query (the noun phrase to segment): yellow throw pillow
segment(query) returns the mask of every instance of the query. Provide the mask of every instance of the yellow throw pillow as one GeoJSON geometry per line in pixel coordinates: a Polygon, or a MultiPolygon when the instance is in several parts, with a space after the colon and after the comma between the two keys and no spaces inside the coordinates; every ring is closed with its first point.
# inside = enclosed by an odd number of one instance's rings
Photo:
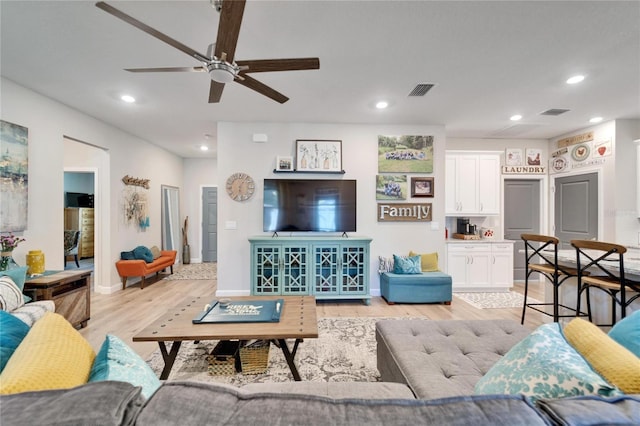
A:
{"type": "Polygon", "coordinates": [[[610,383],[616,386],[626,394],[635,394],[640,393],[640,358],[636,357],[633,353],[612,339],[595,325],[580,318],[576,318],[566,325],[563,331],[568,342],[585,358],[592,368],[610,383]]]}
{"type": "Polygon", "coordinates": [[[439,271],[438,262],[438,254],[437,252],[425,254],[420,254],[410,251],[408,256],[412,257],[417,255],[421,255],[421,268],[422,272],[435,272],[439,271]]]}
{"type": "Polygon", "coordinates": [[[72,388],[87,383],[95,356],[95,352],[91,346],[69,322],[61,315],[49,312],[36,322],[10,358],[0,376],[0,394],[10,394],[31,391],[72,388]]]}

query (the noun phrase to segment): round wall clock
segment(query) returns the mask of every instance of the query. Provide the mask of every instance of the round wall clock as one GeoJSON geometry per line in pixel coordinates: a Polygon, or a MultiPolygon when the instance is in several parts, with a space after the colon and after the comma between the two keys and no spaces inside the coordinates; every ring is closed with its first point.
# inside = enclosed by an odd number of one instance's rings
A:
{"type": "Polygon", "coordinates": [[[252,178],[245,173],[238,172],[231,175],[226,182],[226,191],[231,198],[236,201],[244,201],[249,199],[253,195],[255,188],[255,184],[252,178]]]}

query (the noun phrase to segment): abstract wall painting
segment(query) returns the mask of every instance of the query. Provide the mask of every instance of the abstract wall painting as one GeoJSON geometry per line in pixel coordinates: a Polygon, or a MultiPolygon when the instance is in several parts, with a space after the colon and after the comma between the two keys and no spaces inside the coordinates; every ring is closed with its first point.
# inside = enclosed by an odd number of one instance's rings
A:
{"type": "Polygon", "coordinates": [[[0,120],[0,232],[19,232],[27,229],[28,208],[28,128],[2,120],[0,120]]]}

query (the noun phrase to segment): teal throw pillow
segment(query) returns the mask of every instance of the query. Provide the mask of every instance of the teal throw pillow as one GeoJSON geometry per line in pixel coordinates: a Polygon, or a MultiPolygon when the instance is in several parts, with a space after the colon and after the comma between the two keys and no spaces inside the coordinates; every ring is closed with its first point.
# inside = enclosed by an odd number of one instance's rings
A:
{"type": "Polygon", "coordinates": [[[536,400],[543,398],[559,398],[582,395],[617,396],[622,395],[621,391],[597,374],[578,352],[566,341],[558,323],[543,324],[527,337],[516,345],[487,372],[475,385],[475,394],[521,394],[536,400]]]}
{"type": "Polygon", "coordinates": [[[135,259],[139,259],[143,260],[148,263],[152,263],[154,259],[153,260],[153,255],[151,251],[148,247],[142,246],[137,246],[133,251],[133,252],[135,259]]]}
{"type": "Polygon", "coordinates": [[[157,390],[161,383],[149,366],[128,346],[120,339],[116,336],[112,335],[107,335],[95,359],[90,373],[89,382],[103,381],[108,380],[127,382],[142,388],[142,393],[147,399],[157,390]]]}
{"type": "Polygon", "coordinates": [[[120,255],[121,260],[135,260],[136,258],[133,252],[134,251],[124,251],[122,252],[121,253],[121,257],[120,255]]]}
{"type": "Polygon", "coordinates": [[[640,358],[640,309],[627,316],[615,324],[608,334],[615,341],[626,348],[640,358]]]}
{"type": "MultiPolygon", "coordinates": [[[[26,276],[28,268],[27,265],[23,267],[16,268],[3,271],[0,271],[0,276],[9,276],[13,281],[19,289],[21,293],[23,292],[26,279],[26,276]]],[[[29,303],[32,299],[28,296],[23,294],[23,298],[25,303],[29,303]]]]}
{"type": "Polygon", "coordinates": [[[31,329],[25,323],[13,315],[4,311],[0,311],[0,372],[3,370],[7,362],[29,331],[31,329]]]}
{"type": "Polygon", "coordinates": [[[419,255],[411,257],[401,256],[393,254],[394,264],[393,273],[398,274],[422,274],[421,265],[421,258],[419,255]]]}

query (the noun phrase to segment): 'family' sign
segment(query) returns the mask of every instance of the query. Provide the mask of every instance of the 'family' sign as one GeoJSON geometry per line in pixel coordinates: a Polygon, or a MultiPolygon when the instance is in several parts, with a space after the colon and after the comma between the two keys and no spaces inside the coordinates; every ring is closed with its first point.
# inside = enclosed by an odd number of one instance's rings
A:
{"type": "Polygon", "coordinates": [[[432,203],[381,203],[377,205],[377,218],[378,222],[397,221],[427,222],[432,220],[432,203]]]}

